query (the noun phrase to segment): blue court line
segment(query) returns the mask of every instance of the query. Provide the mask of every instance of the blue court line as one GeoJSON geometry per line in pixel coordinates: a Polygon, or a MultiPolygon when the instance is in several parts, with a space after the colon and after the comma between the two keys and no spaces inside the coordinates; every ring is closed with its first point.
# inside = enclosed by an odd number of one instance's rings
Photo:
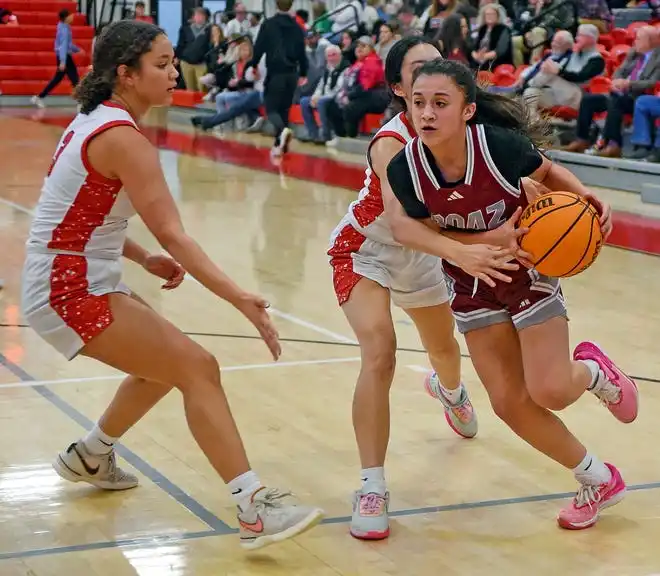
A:
{"type": "MultiPolygon", "coordinates": [[[[136,454],[123,445],[116,446],[116,452],[132,466],[174,499],[200,520],[209,526],[215,533],[222,534],[234,533],[234,530],[202,505],[136,454]]],[[[94,427],[94,423],[61,397],[45,386],[36,385],[31,388],[82,427],[89,431],[94,427]]],[[[16,364],[0,353],[0,364],[9,370],[23,382],[31,382],[37,380],[16,364]]]]}
{"type": "MultiPolygon", "coordinates": [[[[186,533],[175,535],[156,535],[145,537],[58,547],[0,553],[0,561],[5,560],[107,549],[132,547],[153,548],[180,543],[185,541],[217,536],[224,536],[237,533],[235,529],[228,532],[221,532],[212,530],[186,533]]],[[[389,516],[394,517],[402,517],[464,510],[490,508],[494,507],[529,503],[544,502],[572,498],[576,492],[559,493],[468,502],[439,506],[434,506],[390,511],[389,516]]],[[[655,482],[628,486],[627,491],[641,491],[660,488],[660,482],[655,482]]],[[[321,524],[332,524],[349,523],[351,516],[326,518],[321,524]]]]}

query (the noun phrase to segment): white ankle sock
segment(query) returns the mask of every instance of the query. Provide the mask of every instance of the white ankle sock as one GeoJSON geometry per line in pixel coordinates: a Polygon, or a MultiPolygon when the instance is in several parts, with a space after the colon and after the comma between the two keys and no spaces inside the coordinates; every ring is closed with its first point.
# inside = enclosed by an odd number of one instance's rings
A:
{"type": "Polygon", "coordinates": [[[83,442],[88,452],[92,455],[100,456],[108,454],[113,450],[115,443],[120,439],[109,436],[102,431],[97,423],[92,430],[83,438],[83,442]]]}
{"type": "Polygon", "coordinates": [[[596,457],[587,452],[584,458],[580,464],[572,470],[576,478],[581,484],[596,485],[607,483],[611,478],[611,471],[605,464],[596,457]]]}
{"type": "Polygon", "coordinates": [[[601,372],[598,363],[592,360],[580,360],[589,370],[591,374],[591,382],[587,389],[587,390],[592,392],[596,392],[601,388],[602,384],[605,379],[601,377],[601,372]]]}
{"type": "Polygon", "coordinates": [[[255,491],[256,491],[263,486],[257,474],[254,471],[250,470],[228,482],[228,486],[237,505],[242,511],[246,510],[251,504],[251,498],[255,491]]]}
{"type": "Polygon", "coordinates": [[[463,383],[461,382],[457,388],[452,390],[445,388],[440,382],[440,387],[443,394],[451,404],[457,404],[460,400],[462,396],[463,392],[463,383]]]}
{"type": "Polygon", "coordinates": [[[384,487],[386,483],[384,473],[384,467],[373,467],[371,468],[362,469],[361,474],[361,479],[363,485],[368,482],[376,483],[384,487]]]}

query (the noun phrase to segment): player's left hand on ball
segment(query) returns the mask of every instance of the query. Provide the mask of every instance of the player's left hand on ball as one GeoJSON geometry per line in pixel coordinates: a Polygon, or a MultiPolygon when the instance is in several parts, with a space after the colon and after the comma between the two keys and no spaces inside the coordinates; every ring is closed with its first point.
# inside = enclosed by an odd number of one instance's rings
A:
{"type": "Polygon", "coordinates": [[[168,256],[159,254],[148,256],[142,266],[150,273],[167,281],[162,287],[162,289],[169,290],[173,289],[179,286],[183,280],[185,275],[185,271],[181,265],[168,256]]]}
{"type": "Polygon", "coordinates": [[[527,268],[532,268],[531,255],[520,248],[519,241],[529,230],[527,227],[517,227],[516,225],[522,213],[522,207],[518,207],[514,213],[497,231],[501,234],[500,245],[504,248],[510,250],[512,256],[527,268]]]}
{"type": "Polygon", "coordinates": [[[586,192],[583,197],[596,208],[600,216],[599,220],[603,236],[603,240],[607,240],[613,229],[612,216],[612,212],[610,204],[599,198],[590,192],[586,192]]]}

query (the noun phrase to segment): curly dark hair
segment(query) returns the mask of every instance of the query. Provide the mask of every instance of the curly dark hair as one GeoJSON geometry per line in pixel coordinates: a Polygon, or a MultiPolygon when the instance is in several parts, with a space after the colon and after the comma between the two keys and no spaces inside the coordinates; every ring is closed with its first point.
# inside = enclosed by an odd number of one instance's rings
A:
{"type": "Polygon", "coordinates": [[[464,95],[466,104],[476,103],[476,111],[473,117],[469,120],[469,124],[483,124],[495,126],[510,130],[528,137],[533,144],[538,147],[543,147],[548,145],[550,141],[550,132],[548,123],[540,118],[530,115],[521,99],[488,92],[479,86],[473,72],[466,66],[458,61],[438,59],[423,64],[413,73],[413,85],[421,75],[429,76],[442,75],[451,78],[464,95]]]}
{"type": "Polygon", "coordinates": [[[110,98],[115,87],[117,76],[117,69],[121,64],[136,69],[140,67],[140,57],[150,51],[154,39],[165,33],[161,28],[149,23],[133,20],[122,20],[106,26],[96,41],[92,62],[93,68],[82,80],[75,92],[75,99],[81,104],[81,113],[88,114],[98,107],[101,103],[110,98]]]}

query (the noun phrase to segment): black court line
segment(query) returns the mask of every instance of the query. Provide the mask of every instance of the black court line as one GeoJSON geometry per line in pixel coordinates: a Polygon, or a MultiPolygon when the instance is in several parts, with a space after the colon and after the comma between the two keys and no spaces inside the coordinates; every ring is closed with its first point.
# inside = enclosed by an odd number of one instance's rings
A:
{"type": "MultiPolygon", "coordinates": [[[[174,499],[205,524],[218,533],[230,533],[234,530],[220,519],[131,450],[122,445],[116,445],[116,452],[136,469],[174,499]]],[[[69,403],[46,386],[42,385],[33,385],[32,389],[70,418],[86,430],[90,430],[95,426],[93,422],[69,403]]],[[[23,382],[34,382],[36,379],[0,352],[0,364],[9,370],[23,382]]]]}
{"type": "MultiPolygon", "coordinates": [[[[324,340],[280,337],[281,342],[313,344],[359,348],[359,344],[356,343],[324,340]]],[[[234,334],[210,332],[182,331],[185,335],[200,337],[211,337],[233,339],[262,340],[261,337],[254,335],[234,334]]],[[[630,375],[631,379],[655,383],[660,383],[660,378],[630,375]]],[[[426,354],[426,350],[419,348],[397,347],[396,351],[403,352],[408,352],[426,354]]],[[[29,328],[29,326],[24,324],[12,324],[0,323],[0,328],[29,328]]],[[[470,359],[470,354],[461,354],[462,358],[470,359]]]]}

